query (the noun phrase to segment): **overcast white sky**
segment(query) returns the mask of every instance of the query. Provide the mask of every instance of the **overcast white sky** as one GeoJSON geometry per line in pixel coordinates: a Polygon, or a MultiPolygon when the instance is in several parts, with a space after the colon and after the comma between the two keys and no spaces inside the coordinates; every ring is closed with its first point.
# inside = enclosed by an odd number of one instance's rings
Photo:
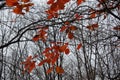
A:
{"type": "Polygon", "coordinates": [[[35,2],[37,4],[46,4],[48,0],[32,0],[32,2],[35,2]]]}

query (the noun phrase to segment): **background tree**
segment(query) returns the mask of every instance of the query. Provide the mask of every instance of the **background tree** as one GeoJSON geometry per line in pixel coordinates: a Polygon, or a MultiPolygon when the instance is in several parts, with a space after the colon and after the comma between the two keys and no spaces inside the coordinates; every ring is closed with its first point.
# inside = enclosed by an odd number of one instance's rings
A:
{"type": "Polygon", "coordinates": [[[21,79],[24,80],[28,79],[33,80],[87,80],[120,80],[120,63],[119,59],[120,59],[119,55],[120,49],[119,50],[120,45],[119,34],[120,36],[119,30],[120,32],[119,23],[120,19],[119,12],[120,0],[97,0],[93,1],[89,0],[79,0],[75,1],[65,0],[66,1],[61,0],[53,1],[55,0],[50,0],[47,2],[51,6],[44,5],[46,6],[34,5],[34,7],[32,3],[26,0],[21,0],[25,3],[18,2],[15,0],[12,2],[9,0],[7,0],[7,6],[11,6],[11,8],[7,9],[2,8],[0,15],[1,16],[0,31],[1,35],[0,36],[1,43],[0,45],[1,53],[0,62],[3,64],[0,64],[0,78],[3,80],[17,80],[21,79]],[[25,12],[29,9],[30,8],[29,12],[25,12]],[[11,12],[12,8],[14,13],[11,12]],[[10,4],[15,3],[17,4],[10,4]],[[16,13],[17,15],[13,14],[16,13]],[[22,71],[25,70],[25,72],[22,71]]]}

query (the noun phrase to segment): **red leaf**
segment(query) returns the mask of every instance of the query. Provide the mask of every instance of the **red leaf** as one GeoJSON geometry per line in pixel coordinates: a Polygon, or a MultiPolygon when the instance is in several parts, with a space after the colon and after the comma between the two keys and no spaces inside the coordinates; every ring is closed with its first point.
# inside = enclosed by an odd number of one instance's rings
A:
{"type": "Polygon", "coordinates": [[[58,0],[58,3],[64,4],[70,1],[71,0],[58,0]]]}
{"type": "Polygon", "coordinates": [[[63,45],[59,47],[59,51],[62,52],[64,52],[67,47],[67,45],[63,45]]]}
{"type": "Polygon", "coordinates": [[[38,41],[40,37],[38,36],[40,35],[35,35],[32,40],[34,41],[38,41]]]}
{"type": "Polygon", "coordinates": [[[32,60],[32,56],[28,56],[26,60],[27,61],[28,61],[32,60]]]}
{"type": "Polygon", "coordinates": [[[69,25],[71,23],[67,21],[66,20],[65,25],[69,25]]]}
{"type": "Polygon", "coordinates": [[[47,32],[46,31],[42,29],[42,30],[39,31],[41,36],[45,36],[45,35],[47,32]]]}
{"type": "Polygon", "coordinates": [[[54,2],[54,0],[50,0],[46,3],[49,4],[53,4],[54,2]]]}
{"type": "Polygon", "coordinates": [[[21,4],[25,6],[23,7],[33,6],[35,4],[33,3],[29,3],[25,4],[21,4]]]}
{"type": "Polygon", "coordinates": [[[64,9],[65,5],[63,4],[58,4],[58,9],[60,10],[64,9]]]}
{"type": "Polygon", "coordinates": [[[98,28],[98,24],[96,23],[97,24],[93,24],[89,26],[87,26],[88,29],[93,31],[94,30],[98,28]]]}
{"type": "Polygon", "coordinates": [[[74,37],[73,33],[69,32],[68,34],[68,38],[71,39],[75,38],[74,37]]]}
{"type": "Polygon", "coordinates": [[[79,50],[82,46],[81,42],[79,45],[78,43],[77,50],[79,50]]]}
{"type": "Polygon", "coordinates": [[[96,13],[92,13],[90,16],[90,18],[95,18],[96,17],[96,13]]]}
{"type": "Polygon", "coordinates": [[[30,1],[31,0],[22,0],[20,1],[26,3],[30,1]]]}
{"type": "Polygon", "coordinates": [[[70,26],[69,29],[72,30],[77,30],[77,27],[75,26],[70,26]]]}
{"type": "Polygon", "coordinates": [[[65,54],[68,55],[70,52],[68,48],[65,50],[65,54]]]}
{"type": "Polygon", "coordinates": [[[84,0],[77,0],[77,5],[80,5],[83,1],[84,0]]]}
{"type": "Polygon", "coordinates": [[[62,42],[57,42],[57,44],[60,44],[64,42],[62,42]]]}
{"type": "Polygon", "coordinates": [[[27,63],[31,62],[32,58],[32,56],[28,56],[26,60],[26,61],[20,63],[23,64],[29,64],[27,63]]]}
{"type": "Polygon", "coordinates": [[[56,71],[59,75],[60,74],[64,73],[64,69],[62,67],[58,66],[56,67],[56,71]]]}
{"type": "Polygon", "coordinates": [[[31,62],[30,66],[29,64],[28,72],[30,73],[35,67],[35,61],[34,61],[32,62],[31,62]]]}
{"type": "Polygon", "coordinates": [[[54,17],[57,18],[58,17],[58,13],[54,13],[54,17]]]}
{"type": "Polygon", "coordinates": [[[24,63],[24,69],[28,71],[30,73],[35,67],[35,61],[30,61],[33,59],[32,56],[28,56],[30,57],[27,57],[26,61],[22,62],[23,65],[24,63]]]}
{"type": "Polygon", "coordinates": [[[48,53],[46,52],[50,52],[48,51],[52,49],[48,47],[49,48],[45,48],[45,51],[44,49],[43,54],[48,53]]]}
{"type": "Polygon", "coordinates": [[[45,55],[47,58],[51,58],[55,55],[52,53],[45,53],[45,55]]]}
{"type": "Polygon", "coordinates": [[[113,29],[119,31],[120,31],[120,26],[116,26],[118,27],[114,27],[113,29]]]}
{"type": "Polygon", "coordinates": [[[27,12],[29,12],[29,7],[26,7],[25,10],[27,12]]]}
{"type": "Polygon", "coordinates": [[[68,28],[66,26],[62,26],[60,30],[60,32],[62,32],[66,30],[68,28]]]}
{"type": "Polygon", "coordinates": [[[58,11],[58,4],[57,3],[53,3],[50,7],[50,10],[55,12],[58,11]]]}
{"type": "Polygon", "coordinates": [[[22,14],[23,16],[24,13],[22,11],[23,8],[22,5],[19,5],[13,9],[13,12],[17,14],[22,14]]]}
{"type": "Polygon", "coordinates": [[[6,0],[6,4],[10,7],[18,5],[18,0],[6,0]]]}
{"type": "Polygon", "coordinates": [[[48,14],[47,19],[51,19],[55,16],[52,15],[49,15],[48,14]]]}
{"type": "Polygon", "coordinates": [[[47,74],[51,73],[51,72],[53,69],[53,67],[49,68],[46,72],[47,74]]]}

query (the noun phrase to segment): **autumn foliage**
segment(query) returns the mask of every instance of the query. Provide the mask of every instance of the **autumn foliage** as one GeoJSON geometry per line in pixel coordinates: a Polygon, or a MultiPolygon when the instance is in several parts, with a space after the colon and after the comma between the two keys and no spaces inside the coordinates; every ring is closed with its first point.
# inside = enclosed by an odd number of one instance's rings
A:
{"type": "Polygon", "coordinates": [[[33,3],[29,2],[31,0],[6,0],[6,2],[7,6],[12,7],[14,7],[13,12],[17,14],[23,14],[21,15],[26,14],[24,13],[29,11],[29,7],[35,5],[33,3]]]}
{"type": "MultiPolygon", "coordinates": [[[[42,55],[44,55],[45,58],[37,64],[37,66],[41,66],[45,64],[49,64],[51,67],[45,72],[49,74],[50,73],[54,70],[56,71],[56,73],[60,74],[64,73],[64,69],[60,66],[57,66],[55,65],[57,61],[58,61],[61,54],[69,55],[70,53],[69,44],[68,42],[64,43],[63,42],[59,42],[55,41],[57,42],[51,42],[52,46],[50,47],[45,48],[45,50],[43,50],[42,55]]],[[[70,0],[48,0],[47,4],[50,6],[48,10],[45,11],[47,15],[47,19],[49,20],[53,18],[58,18],[59,14],[57,13],[61,10],[64,10],[66,3],[70,2],[70,0]]],[[[26,13],[24,12],[29,12],[29,8],[34,5],[34,4],[29,1],[31,0],[6,0],[6,2],[7,6],[12,7],[14,7],[13,10],[14,13],[18,14],[22,14],[22,15],[26,13]]],[[[59,31],[61,32],[59,33],[65,33],[67,37],[69,40],[73,40],[75,38],[74,36],[74,32],[78,30],[77,26],[71,25],[70,22],[65,21],[63,26],[61,26],[59,31]]],[[[37,33],[32,39],[35,43],[36,42],[40,40],[44,42],[46,42],[48,35],[48,33],[47,33],[49,29],[49,27],[45,27],[47,26],[39,28],[38,32],[37,33]]],[[[24,66],[24,71],[26,71],[30,73],[36,66],[36,61],[34,59],[38,57],[36,57],[28,56],[26,60],[23,62],[22,63],[24,66]]],[[[95,24],[91,24],[85,27],[87,29],[91,31],[93,31],[97,30],[99,26],[98,23],[93,23],[95,24]]],[[[77,13],[74,16],[76,20],[79,20],[83,18],[85,16],[82,16],[77,13]]],[[[97,14],[96,12],[92,12],[89,16],[89,18],[96,18],[97,14]]],[[[77,0],[76,2],[77,6],[81,5],[81,4],[86,1],[84,0],[77,0]]],[[[79,43],[76,48],[78,50],[82,47],[82,43],[79,43]]],[[[112,28],[115,30],[119,30],[120,32],[120,28],[119,26],[117,27],[112,28]]],[[[103,0],[100,0],[101,4],[103,0]]]]}

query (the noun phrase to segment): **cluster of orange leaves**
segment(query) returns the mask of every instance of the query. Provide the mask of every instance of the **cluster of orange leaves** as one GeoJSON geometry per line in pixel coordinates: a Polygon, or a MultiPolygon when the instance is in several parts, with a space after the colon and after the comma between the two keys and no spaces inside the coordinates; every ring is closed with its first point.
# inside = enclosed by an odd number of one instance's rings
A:
{"type": "MultiPolygon", "coordinates": [[[[65,6],[65,4],[69,2],[71,0],[48,0],[47,4],[51,6],[50,7],[46,12],[48,15],[49,16],[46,18],[51,19],[54,17],[58,17],[58,12],[59,10],[63,10],[65,6]]],[[[81,3],[85,1],[86,0],[77,0],[77,5],[80,5],[81,3]]]]}
{"type": "MultiPolygon", "coordinates": [[[[39,66],[41,66],[46,63],[52,66],[45,72],[49,74],[51,72],[52,72],[53,69],[55,69],[56,73],[60,74],[64,73],[64,69],[60,66],[55,66],[55,64],[58,60],[60,56],[61,53],[63,53],[67,55],[71,52],[70,51],[68,47],[68,43],[64,43],[63,45],[63,42],[52,42],[50,43],[54,46],[46,48],[42,53],[45,57],[45,59],[41,61],[38,65],[39,66]]],[[[60,10],[64,9],[65,4],[71,0],[57,0],[55,3],[55,0],[50,0],[46,3],[51,5],[49,10],[46,11],[46,12],[48,15],[48,19],[52,19],[54,17],[58,17],[57,11],[60,10]]],[[[60,32],[64,32],[65,31],[68,36],[69,39],[73,39],[74,38],[73,31],[77,30],[77,27],[72,25],[68,25],[70,24],[69,22],[65,22],[65,25],[61,27],[60,32]]],[[[45,28],[40,28],[40,30],[39,30],[37,35],[34,36],[32,40],[35,41],[42,40],[44,43],[46,40],[47,36],[46,36],[48,28],[44,27],[45,28]]],[[[28,70],[26,71],[31,72],[33,68],[33,66],[31,66],[30,71],[28,67],[27,69],[25,64],[25,70],[28,70]]],[[[83,0],[77,0],[77,3],[78,5],[82,3],[83,0]]],[[[82,44],[80,44],[82,43],[78,44],[77,49],[78,50],[81,48],[82,44]]],[[[31,62],[27,59],[31,56],[29,56],[26,60],[25,62],[29,62],[27,61],[31,62]]],[[[78,17],[77,15],[76,18],[78,17]]]]}
{"type": "Polygon", "coordinates": [[[6,0],[6,2],[7,6],[12,7],[14,7],[13,12],[17,14],[22,14],[22,15],[26,13],[24,13],[25,11],[28,12],[29,11],[29,7],[35,5],[32,3],[30,3],[30,0],[6,0]]]}
{"type": "MultiPolygon", "coordinates": [[[[38,65],[38,66],[42,66],[43,64],[47,63],[52,66],[45,72],[50,73],[54,68],[56,72],[56,73],[61,74],[65,71],[64,70],[62,67],[58,66],[54,66],[56,62],[57,62],[59,58],[61,53],[63,53],[67,55],[71,52],[70,51],[68,47],[68,43],[64,43],[63,45],[63,42],[50,42],[52,45],[52,47],[49,47],[45,49],[42,53],[45,57],[45,59],[41,61],[38,65]]],[[[61,27],[60,32],[64,32],[65,31],[68,36],[69,39],[73,39],[74,37],[73,33],[72,32],[78,29],[77,28],[77,27],[72,25],[68,25],[71,24],[69,22],[65,22],[66,25],[65,25],[61,27]]],[[[38,30],[39,33],[38,34],[34,36],[32,40],[34,41],[38,41],[39,39],[43,41],[44,43],[46,40],[47,36],[46,36],[48,29],[48,27],[41,27],[39,31],[38,30]]],[[[80,44],[78,44],[77,49],[78,51],[80,49],[82,45],[80,44]]]]}
{"type": "Polygon", "coordinates": [[[25,71],[30,73],[35,67],[36,65],[35,66],[36,61],[32,60],[37,57],[39,56],[37,55],[33,56],[35,57],[29,56],[27,57],[26,61],[20,63],[23,64],[24,64],[24,69],[23,73],[25,73],[25,71]]]}
{"type": "Polygon", "coordinates": [[[58,13],[56,13],[60,10],[63,10],[65,6],[66,3],[70,1],[71,0],[50,0],[46,3],[50,5],[50,7],[46,12],[48,15],[48,19],[52,19],[54,17],[58,17],[58,13]]]}
{"type": "MultiPolygon", "coordinates": [[[[68,47],[68,43],[58,42],[51,42],[52,46],[53,47],[49,47],[45,49],[42,53],[45,57],[46,58],[42,60],[38,65],[39,66],[41,66],[46,63],[50,65],[51,67],[45,72],[48,73],[52,72],[53,69],[55,69],[56,73],[60,74],[64,73],[64,69],[60,66],[57,66],[55,65],[59,58],[62,52],[63,53],[67,55],[71,52],[70,51],[68,47]]],[[[31,0],[6,0],[6,4],[10,7],[14,7],[13,12],[17,14],[24,14],[24,12],[28,12],[29,11],[29,7],[35,5],[29,1],[31,0]]],[[[63,10],[65,6],[66,3],[70,1],[71,0],[48,0],[47,4],[51,6],[50,7],[46,12],[48,15],[47,19],[52,19],[54,17],[58,18],[58,12],[59,10],[63,10]]],[[[24,66],[24,70],[23,74],[26,71],[30,73],[36,66],[36,61],[34,59],[39,56],[35,55],[34,57],[30,56],[27,57],[26,61],[22,62],[21,64],[25,65],[24,66]]],[[[60,28],[60,32],[65,32],[67,35],[69,39],[73,39],[74,37],[73,31],[77,30],[77,27],[72,25],[68,25],[71,23],[69,22],[65,22],[65,25],[60,28]]],[[[34,36],[32,40],[34,41],[43,40],[41,41],[45,42],[47,38],[47,35],[48,27],[43,27],[39,29],[38,34],[34,36]]],[[[87,28],[92,31],[96,30],[98,27],[98,23],[97,23],[90,25],[85,28],[87,28]]],[[[75,20],[79,20],[84,17],[82,16],[81,16],[77,13],[73,16],[77,19],[75,20]]],[[[89,17],[91,18],[95,18],[97,14],[96,12],[92,11],[90,12],[92,12],[89,17]]],[[[77,0],[77,2],[76,2],[78,6],[82,3],[86,1],[84,0],[77,0]]],[[[78,44],[76,48],[77,48],[78,51],[82,46],[81,42],[80,44],[78,44]]],[[[120,31],[120,27],[118,26],[113,28],[115,30],[116,30],[120,31]]],[[[100,3],[97,5],[100,6],[101,4],[102,3],[106,1],[104,0],[100,0],[100,3]]]]}
{"type": "Polygon", "coordinates": [[[98,23],[97,23],[90,25],[85,28],[87,28],[92,31],[96,30],[99,26],[98,23]]]}
{"type": "Polygon", "coordinates": [[[38,34],[34,36],[32,40],[35,41],[42,40],[44,43],[46,41],[47,35],[48,27],[42,27],[40,28],[39,29],[38,34]]]}
{"type": "Polygon", "coordinates": [[[54,45],[51,47],[46,48],[42,53],[45,57],[45,59],[41,61],[38,65],[39,66],[44,65],[42,64],[47,63],[52,66],[50,67],[52,68],[50,68],[45,72],[50,73],[54,68],[55,67],[56,71],[56,73],[61,74],[65,71],[64,70],[62,67],[58,66],[55,66],[57,67],[54,66],[57,61],[59,58],[61,53],[69,54],[70,52],[68,47],[68,43],[63,43],[65,44],[61,45],[62,42],[56,42],[58,43],[52,42],[50,43],[54,45]]]}
{"type": "MultiPolygon", "coordinates": [[[[60,66],[55,66],[55,64],[58,60],[60,56],[61,53],[63,53],[67,55],[71,52],[70,51],[68,47],[68,43],[64,43],[63,45],[63,42],[52,42],[50,43],[54,45],[51,47],[46,48],[42,53],[45,57],[46,58],[42,60],[37,66],[41,66],[46,63],[50,65],[51,66],[46,72],[47,74],[51,73],[54,68],[57,74],[61,74],[64,73],[64,69],[60,66]]],[[[22,63],[24,66],[24,70],[23,74],[25,71],[30,73],[36,66],[35,63],[37,62],[33,60],[35,58],[39,56],[35,55],[34,57],[30,56],[27,57],[26,61],[22,62],[22,63]]],[[[82,46],[81,42],[80,45],[79,43],[77,47],[76,47],[78,51],[82,46]]]]}
{"type": "Polygon", "coordinates": [[[65,25],[61,27],[60,32],[61,32],[65,31],[68,36],[69,39],[73,39],[74,37],[73,31],[77,30],[77,27],[72,25],[65,25]]]}

